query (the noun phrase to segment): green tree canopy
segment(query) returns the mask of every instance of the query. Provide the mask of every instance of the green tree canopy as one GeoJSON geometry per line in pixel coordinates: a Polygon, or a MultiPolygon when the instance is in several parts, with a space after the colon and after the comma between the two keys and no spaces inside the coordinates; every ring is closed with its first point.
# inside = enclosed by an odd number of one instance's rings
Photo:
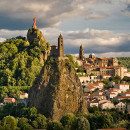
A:
{"type": "Polygon", "coordinates": [[[67,114],[66,114],[62,117],[60,121],[66,130],[69,129],[67,130],[71,129],[72,124],[75,119],[76,118],[74,114],[70,113],[69,113],[67,114]]]}
{"type": "Polygon", "coordinates": [[[63,126],[62,125],[59,121],[54,120],[54,121],[48,123],[47,128],[47,130],[64,130],[63,126]]]}
{"type": "Polygon", "coordinates": [[[72,129],[75,130],[90,130],[90,125],[88,121],[85,117],[81,116],[81,117],[76,118],[73,123],[72,125],[72,129]]]}
{"type": "Polygon", "coordinates": [[[6,130],[10,130],[8,129],[13,130],[17,127],[17,120],[12,116],[7,116],[5,117],[4,117],[2,121],[3,125],[3,128],[6,130]]]}

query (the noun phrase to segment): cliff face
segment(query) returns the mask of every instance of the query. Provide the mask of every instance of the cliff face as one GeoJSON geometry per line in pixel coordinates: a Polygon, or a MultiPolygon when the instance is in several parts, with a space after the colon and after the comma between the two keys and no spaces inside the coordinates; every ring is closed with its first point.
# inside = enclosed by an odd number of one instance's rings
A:
{"type": "Polygon", "coordinates": [[[62,59],[58,61],[53,61],[55,60],[51,59],[46,62],[46,63],[39,76],[35,81],[33,85],[30,90],[29,95],[29,106],[35,106],[38,110],[39,112],[43,114],[47,117],[58,120],[59,119],[66,113],[87,113],[86,105],[83,98],[83,93],[81,85],[79,80],[77,76],[68,59],[62,59]]]}

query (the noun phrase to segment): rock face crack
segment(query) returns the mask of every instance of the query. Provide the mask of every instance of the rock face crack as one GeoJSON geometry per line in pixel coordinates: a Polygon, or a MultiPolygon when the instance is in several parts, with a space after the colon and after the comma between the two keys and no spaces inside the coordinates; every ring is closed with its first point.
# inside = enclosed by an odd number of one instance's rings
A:
{"type": "Polygon", "coordinates": [[[83,93],[81,84],[78,77],[77,76],[68,59],[63,60],[63,59],[54,61],[56,60],[51,61],[48,59],[43,68],[41,71],[40,75],[37,77],[33,85],[30,90],[29,95],[29,105],[30,107],[35,106],[38,110],[38,111],[46,116],[56,120],[59,120],[64,114],[69,113],[87,113],[87,110],[85,102],[83,97],[83,93]]]}

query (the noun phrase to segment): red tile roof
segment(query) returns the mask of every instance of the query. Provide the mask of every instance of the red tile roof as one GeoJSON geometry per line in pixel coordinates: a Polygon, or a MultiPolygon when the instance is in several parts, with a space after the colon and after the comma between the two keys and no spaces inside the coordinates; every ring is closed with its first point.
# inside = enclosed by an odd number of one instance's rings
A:
{"type": "Polygon", "coordinates": [[[86,87],[90,89],[92,89],[96,87],[90,86],[86,87]]]}
{"type": "Polygon", "coordinates": [[[98,59],[105,60],[112,60],[112,58],[100,58],[98,59]]]}
{"type": "Polygon", "coordinates": [[[130,94],[130,91],[126,92],[123,94],[130,94]]]}
{"type": "Polygon", "coordinates": [[[8,99],[7,100],[11,99],[15,99],[13,98],[4,98],[5,100],[8,99]]]}
{"type": "Polygon", "coordinates": [[[119,96],[116,98],[123,99],[130,99],[130,96],[119,96]]]}

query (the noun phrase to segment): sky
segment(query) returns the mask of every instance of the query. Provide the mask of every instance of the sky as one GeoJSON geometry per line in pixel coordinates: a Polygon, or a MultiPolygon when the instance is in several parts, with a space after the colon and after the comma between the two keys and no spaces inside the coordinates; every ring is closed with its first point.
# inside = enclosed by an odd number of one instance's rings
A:
{"type": "Polygon", "coordinates": [[[90,53],[95,53],[99,57],[121,57],[130,56],[130,0],[0,0],[0,41],[4,41],[9,38],[16,37],[20,35],[26,37],[28,29],[32,27],[34,17],[37,17],[37,21],[36,23],[37,27],[41,30],[47,41],[52,45],[57,43],[57,39],[60,33],[63,35],[64,41],[64,50],[65,54],[72,54],[78,57],[79,50],[79,46],[82,44],[84,48],[85,55],[87,58],[90,53]]]}

